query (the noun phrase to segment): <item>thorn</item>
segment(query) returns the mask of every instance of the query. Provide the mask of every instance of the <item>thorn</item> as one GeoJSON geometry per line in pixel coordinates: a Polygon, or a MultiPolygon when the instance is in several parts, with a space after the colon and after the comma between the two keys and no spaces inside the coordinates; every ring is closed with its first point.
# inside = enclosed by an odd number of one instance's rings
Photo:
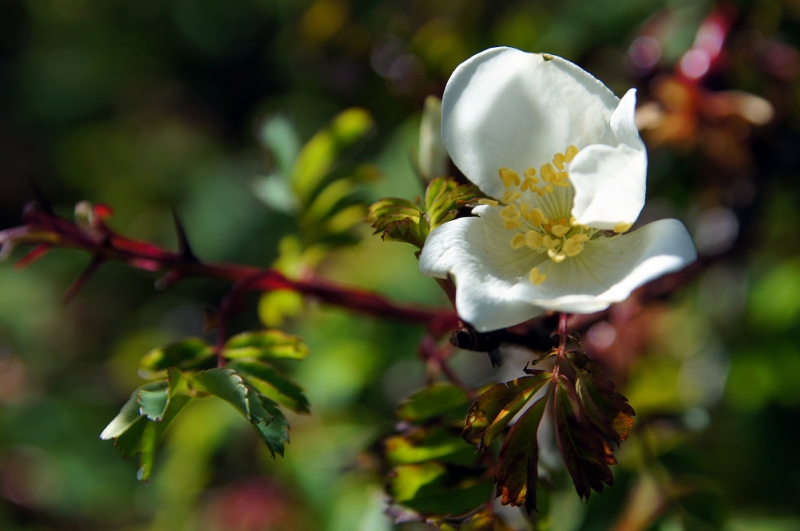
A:
{"type": "Polygon", "coordinates": [[[40,258],[45,255],[50,248],[50,246],[46,244],[38,244],[27,254],[16,263],[14,267],[17,269],[22,269],[26,267],[40,258]]]}
{"type": "Polygon", "coordinates": [[[192,250],[184,227],[177,214],[176,210],[173,207],[172,211],[176,232],[178,238],[179,250],[180,254],[186,261],[199,263],[200,261],[192,250]]]}
{"type": "Polygon", "coordinates": [[[47,214],[51,215],[55,215],[49,201],[41,188],[36,181],[32,180],[30,182],[36,202],[36,204],[40,210],[47,214]]]}
{"type": "Polygon", "coordinates": [[[95,255],[87,267],[81,274],[69,287],[63,295],[63,302],[65,305],[69,303],[79,291],[88,281],[105,261],[105,258],[100,255],[95,255]]]}

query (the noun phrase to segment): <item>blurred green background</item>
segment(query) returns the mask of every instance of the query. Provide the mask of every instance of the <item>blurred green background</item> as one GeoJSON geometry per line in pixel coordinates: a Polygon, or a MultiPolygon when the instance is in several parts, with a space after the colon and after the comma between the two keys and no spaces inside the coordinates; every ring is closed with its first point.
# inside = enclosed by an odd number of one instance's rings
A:
{"type": "MultiPolygon", "coordinates": [[[[412,247],[381,241],[360,224],[335,245],[309,250],[309,240],[286,238],[310,229],[274,200],[271,178],[303,144],[344,109],[359,106],[371,115],[370,133],[339,157],[332,170],[356,174],[348,191],[367,203],[385,195],[412,198],[422,191],[410,162],[425,96],[440,94],[454,66],[482,49],[500,44],[553,53],[576,61],[621,95],[630,85],[639,88],[641,126],[651,154],[645,220],[672,215],[685,221],[695,237],[702,260],[675,280],[676,292],[668,297],[638,297],[617,306],[584,334],[589,351],[605,364],[637,411],[638,428],[620,452],[616,485],[582,505],[551,458],[550,530],[718,529],[791,531],[800,529],[800,384],[800,239],[794,231],[800,223],[800,1],[784,0],[720,3],[693,0],[491,1],[479,0],[163,0],[4,0],[0,2],[0,227],[17,226],[35,181],[66,218],[79,200],[108,204],[115,210],[109,224],[124,234],[174,248],[171,208],[176,208],[201,259],[269,266],[275,261],[294,274],[313,266],[325,277],[379,291],[401,301],[446,305],[435,283],[418,275],[412,247]]],[[[203,310],[224,296],[226,284],[197,278],[157,292],[152,275],[114,264],[106,265],[66,308],[59,297],[89,261],[81,252],[61,250],[20,271],[7,262],[0,269],[0,528],[4,530],[390,530],[380,474],[368,449],[392,429],[392,411],[400,399],[425,385],[425,367],[415,353],[422,330],[312,305],[283,326],[306,339],[313,353],[304,363],[286,367],[309,393],[311,417],[290,416],[292,439],[285,458],[272,460],[243,418],[223,403],[206,399],[186,410],[170,429],[149,484],[136,483],[135,463],[123,460],[99,434],[140,382],[137,361],[148,350],[203,331],[203,310]]],[[[471,385],[518,377],[527,355],[511,352],[504,368],[495,372],[483,357],[464,352],[453,363],[471,385]]],[[[260,326],[257,297],[234,325],[235,332],[260,326]]],[[[262,300],[261,319],[278,321],[262,300]]]]}

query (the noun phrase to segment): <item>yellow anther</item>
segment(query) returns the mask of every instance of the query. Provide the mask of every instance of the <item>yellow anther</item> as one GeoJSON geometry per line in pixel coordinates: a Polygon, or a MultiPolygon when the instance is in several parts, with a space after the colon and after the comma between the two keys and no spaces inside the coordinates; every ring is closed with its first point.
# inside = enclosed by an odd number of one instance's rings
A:
{"type": "Polygon", "coordinates": [[[551,260],[552,260],[557,263],[561,262],[567,258],[567,255],[563,252],[556,251],[556,249],[550,249],[547,253],[551,260]]]}
{"type": "Polygon", "coordinates": [[[553,159],[553,163],[556,167],[559,170],[563,170],[565,165],[566,158],[564,154],[560,153],[556,153],[553,159]]]}
{"type": "Polygon", "coordinates": [[[534,192],[536,189],[536,185],[540,182],[538,178],[535,177],[537,171],[533,168],[529,167],[524,172],[525,179],[522,182],[520,189],[523,191],[529,190],[534,192]]]}
{"type": "Polygon", "coordinates": [[[542,244],[549,250],[553,250],[561,244],[561,240],[553,238],[546,234],[543,238],[542,244]]]}
{"type": "Polygon", "coordinates": [[[531,269],[529,276],[530,281],[534,284],[537,285],[541,284],[546,279],[546,275],[541,274],[537,266],[531,269]]]}
{"type": "Polygon", "coordinates": [[[614,232],[619,234],[627,232],[632,227],[632,223],[626,222],[621,222],[616,224],[614,228],[614,232]]]}
{"type": "Polygon", "coordinates": [[[482,198],[477,201],[477,204],[482,205],[498,206],[499,202],[495,200],[491,199],[488,199],[482,198]]]}
{"type": "Polygon", "coordinates": [[[524,202],[519,205],[519,209],[522,216],[526,217],[530,210],[530,205],[527,203],[525,203],[524,202]]]}
{"type": "Polygon", "coordinates": [[[520,220],[518,219],[506,219],[503,223],[504,228],[511,230],[512,229],[517,229],[522,228],[522,224],[520,220]]]}
{"type": "Polygon", "coordinates": [[[503,203],[510,203],[518,199],[522,194],[518,191],[510,190],[506,190],[501,198],[503,203]]]}
{"type": "Polygon", "coordinates": [[[529,230],[525,235],[525,244],[532,249],[536,249],[540,248],[543,242],[543,238],[541,234],[533,230],[529,230]]]}
{"type": "Polygon", "coordinates": [[[583,243],[577,241],[573,238],[569,238],[564,244],[562,248],[562,251],[566,256],[571,257],[577,256],[579,254],[583,251],[584,247],[583,243]]]}
{"type": "Polygon", "coordinates": [[[518,173],[511,169],[507,168],[500,168],[498,171],[499,176],[503,182],[504,186],[507,188],[514,186],[519,186],[520,182],[520,177],[518,173]]]}
{"type": "Polygon", "coordinates": [[[563,171],[557,173],[552,183],[554,186],[568,187],[570,186],[568,173],[563,171]]]}
{"type": "Polygon", "coordinates": [[[541,226],[548,221],[541,208],[537,208],[531,209],[525,216],[530,222],[536,226],[541,226]]]}
{"type": "Polygon", "coordinates": [[[521,233],[515,234],[510,243],[512,248],[516,250],[526,245],[526,236],[521,233]]]}
{"type": "Polygon", "coordinates": [[[565,156],[565,161],[568,163],[572,161],[574,157],[578,152],[579,151],[577,147],[573,145],[571,145],[566,149],[565,156]]]}
{"type": "Polygon", "coordinates": [[[569,240],[573,240],[577,243],[583,243],[587,241],[589,241],[590,237],[586,234],[580,233],[571,237],[569,240]]]}
{"type": "Polygon", "coordinates": [[[548,193],[552,193],[554,189],[552,184],[548,184],[543,187],[539,188],[537,191],[540,197],[548,193]]]}
{"type": "Polygon", "coordinates": [[[512,205],[508,205],[501,210],[500,215],[504,220],[513,220],[518,219],[521,215],[516,205],[510,204],[512,205]]]}
{"type": "Polygon", "coordinates": [[[558,237],[562,237],[566,235],[571,229],[571,227],[559,224],[553,226],[550,230],[554,235],[558,237]]]}
{"type": "Polygon", "coordinates": [[[540,167],[540,172],[542,180],[546,182],[552,182],[556,175],[556,170],[550,162],[540,167]]]}

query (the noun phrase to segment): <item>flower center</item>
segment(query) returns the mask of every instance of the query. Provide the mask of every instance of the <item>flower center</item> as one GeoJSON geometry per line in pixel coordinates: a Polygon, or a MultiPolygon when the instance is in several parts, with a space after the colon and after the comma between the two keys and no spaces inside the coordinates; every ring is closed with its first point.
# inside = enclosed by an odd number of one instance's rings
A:
{"type": "MultiPolygon", "coordinates": [[[[574,194],[566,167],[578,152],[577,148],[571,145],[562,153],[556,153],[551,162],[542,165],[538,172],[533,168],[525,168],[522,178],[514,169],[500,168],[497,172],[506,189],[500,201],[505,205],[500,212],[504,228],[512,232],[510,244],[515,250],[525,247],[540,253],[546,253],[552,263],[558,263],[582,253],[585,243],[594,237],[599,231],[577,223],[571,215],[574,194]]],[[[528,273],[532,283],[541,284],[547,277],[537,266],[528,273]]]]}

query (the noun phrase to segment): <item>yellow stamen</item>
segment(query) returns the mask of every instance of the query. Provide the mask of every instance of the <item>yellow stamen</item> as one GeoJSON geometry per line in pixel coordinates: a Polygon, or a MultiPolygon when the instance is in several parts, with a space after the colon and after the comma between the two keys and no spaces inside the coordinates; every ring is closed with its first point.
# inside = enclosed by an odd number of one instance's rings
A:
{"type": "Polygon", "coordinates": [[[578,243],[583,243],[587,241],[590,239],[589,235],[581,233],[571,236],[570,240],[573,240],[578,243]]]}
{"type": "Polygon", "coordinates": [[[632,227],[632,223],[626,222],[621,222],[616,224],[613,230],[614,232],[619,234],[627,232],[632,227]]]}
{"type": "Polygon", "coordinates": [[[526,245],[526,236],[521,233],[515,234],[510,243],[512,248],[516,250],[526,245]]]}
{"type": "Polygon", "coordinates": [[[529,276],[530,281],[534,284],[537,285],[541,284],[546,279],[546,275],[541,274],[537,266],[531,269],[529,276]]]}
{"type": "Polygon", "coordinates": [[[545,165],[541,166],[540,171],[541,176],[543,181],[548,182],[552,182],[556,175],[556,171],[551,163],[546,163],[545,165]]]}
{"type": "Polygon", "coordinates": [[[559,170],[563,170],[565,166],[565,162],[566,158],[564,154],[560,153],[556,153],[553,159],[553,163],[556,167],[559,170]]]}
{"type": "Polygon", "coordinates": [[[571,145],[566,149],[565,156],[565,161],[568,163],[572,161],[574,157],[578,152],[579,151],[577,147],[573,145],[571,145]]]}
{"type": "Polygon", "coordinates": [[[559,263],[566,259],[567,255],[563,252],[559,252],[554,249],[550,249],[547,254],[554,262],[559,263]]]}
{"type": "Polygon", "coordinates": [[[562,248],[562,252],[568,257],[572,257],[576,256],[582,252],[584,248],[584,245],[573,237],[567,240],[564,244],[562,248]]]}
{"type": "Polygon", "coordinates": [[[491,199],[480,198],[482,199],[478,199],[477,204],[482,205],[498,206],[499,202],[495,200],[491,199]]]}
{"type": "Polygon", "coordinates": [[[503,203],[511,203],[520,197],[521,193],[518,191],[510,190],[506,190],[501,198],[503,203]]]}
{"type": "Polygon", "coordinates": [[[513,204],[508,205],[501,210],[500,215],[504,220],[513,220],[519,218],[521,215],[519,211],[517,206],[513,204]]]}
{"type": "Polygon", "coordinates": [[[534,192],[536,189],[536,185],[540,182],[538,178],[535,177],[537,171],[533,168],[529,167],[524,172],[525,179],[522,182],[520,189],[523,191],[529,190],[534,192]]]}
{"type": "Polygon", "coordinates": [[[560,245],[561,241],[553,238],[548,235],[545,235],[542,242],[545,248],[552,251],[553,250],[560,245]]]}
{"type": "Polygon", "coordinates": [[[569,180],[568,173],[563,171],[557,173],[552,183],[554,186],[569,187],[570,185],[569,180]]]}
{"type": "Polygon", "coordinates": [[[507,168],[500,168],[498,171],[500,177],[505,187],[509,188],[513,186],[519,186],[520,182],[520,177],[518,173],[511,169],[507,168]]]}
{"type": "Polygon", "coordinates": [[[530,212],[525,215],[526,219],[536,226],[541,226],[548,221],[541,208],[537,207],[530,210],[530,212]]]}
{"type": "Polygon", "coordinates": [[[572,228],[561,224],[558,224],[553,226],[550,230],[554,235],[558,237],[562,237],[566,235],[572,228]]]}
{"type": "Polygon", "coordinates": [[[552,184],[548,184],[543,187],[538,189],[537,192],[540,196],[542,196],[548,193],[552,193],[554,189],[552,184]]]}
{"type": "Polygon", "coordinates": [[[512,229],[518,229],[522,228],[522,222],[517,219],[506,219],[503,223],[504,228],[511,230],[512,229]]]}
{"type": "Polygon", "coordinates": [[[543,242],[543,237],[537,232],[533,230],[529,230],[525,235],[525,244],[532,249],[536,249],[540,248],[543,242]]]}

